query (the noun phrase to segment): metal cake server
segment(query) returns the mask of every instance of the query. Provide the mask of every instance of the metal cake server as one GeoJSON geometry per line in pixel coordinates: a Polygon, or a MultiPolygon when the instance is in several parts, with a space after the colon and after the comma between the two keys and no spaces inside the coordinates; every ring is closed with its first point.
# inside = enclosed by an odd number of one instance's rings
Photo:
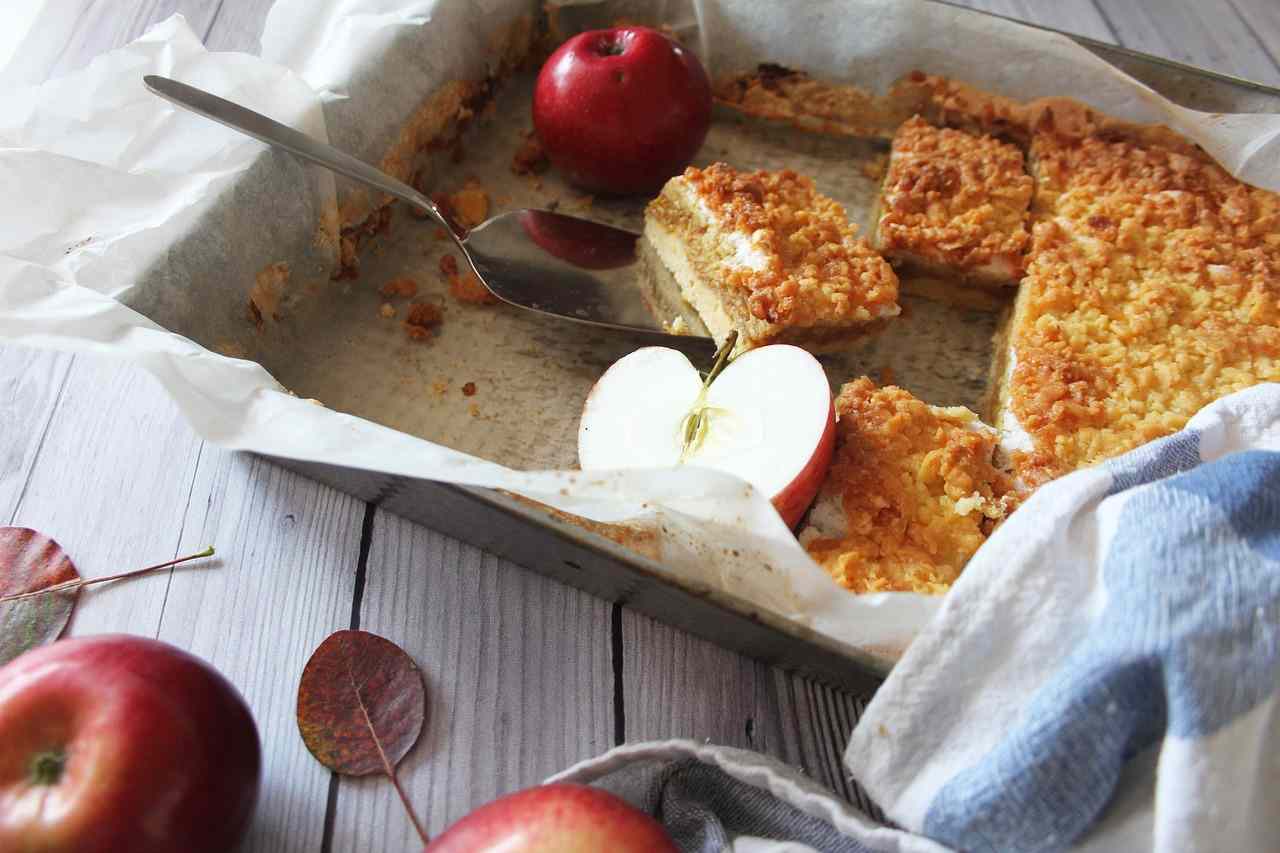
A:
{"type": "Polygon", "coordinates": [[[420,192],[349,155],[252,110],[202,90],[161,76],[147,74],[142,80],[150,91],[181,107],[367,185],[428,212],[448,232],[489,291],[502,300],[522,308],[583,323],[691,343],[690,336],[667,335],[646,304],[637,285],[636,233],[546,210],[525,209],[500,214],[458,236],[434,202],[420,192]]]}

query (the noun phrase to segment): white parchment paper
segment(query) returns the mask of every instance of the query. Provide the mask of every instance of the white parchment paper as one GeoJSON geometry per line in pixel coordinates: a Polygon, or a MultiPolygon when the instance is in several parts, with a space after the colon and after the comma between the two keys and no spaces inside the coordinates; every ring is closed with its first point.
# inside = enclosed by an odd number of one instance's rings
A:
{"type": "MultiPolygon", "coordinates": [[[[901,649],[936,609],[937,600],[903,593],[856,597],[840,590],[804,553],[763,496],[730,476],[695,469],[598,473],[516,471],[293,396],[255,362],[213,351],[252,353],[256,345],[240,299],[217,299],[219,287],[243,289],[266,264],[287,260],[292,282],[282,299],[302,312],[328,298],[337,237],[333,211],[341,200],[334,179],[233,132],[177,110],[144,90],[141,75],[157,72],[218,92],[377,163],[423,98],[447,81],[482,79],[497,63],[494,35],[539,12],[533,0],[279,0],[267,18],[261,56],[207,53],[179,16],[165,22],[131,45],[101,57],[82,72],[30,89],[0,94],[0,187],[8,201],[0,211],[0,339],[27,345],[96,352],[130,359],[156,376],[200,435],[225,447],[435,480],[508,489],[598,521],[648,518],[666,526],[663,561],[675,576],[717,586],[852,645],[881,651],[901,649]]],[[[585,21],[626,15],[668,21],[700,49],[715,75],[772,61],[880,91],[913,68],[950,75],[1013,97],[1070,95],[1123,118],[1167,123],[1194,139],[1247,181],[1280,191],[1280,116],[1203,114],[1177,107],[1063,37],[917,0],[785,3],[714,0],[565,3],[585,21]]]]}

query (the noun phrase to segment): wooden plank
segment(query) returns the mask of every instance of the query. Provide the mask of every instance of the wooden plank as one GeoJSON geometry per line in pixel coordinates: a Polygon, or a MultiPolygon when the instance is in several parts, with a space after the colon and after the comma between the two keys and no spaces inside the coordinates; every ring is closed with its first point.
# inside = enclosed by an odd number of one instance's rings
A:
{"type": "Polygon", "coordinates": [[[1229,0],[1230,4],[1242,20],[1254,39],[1259,49],[1266,53],[1275,67],[1280,68],[1280,4],[1272,0],[1229,0]]]}
{"type": "MultiPolygon", "coordinates": [[[[182,527],[201,444],[155,381],[128,364],[79,356],[71,370],[13,516],[14,523],[37,528],[58,540],[72,557],[84,577],[94,577],[159,562],[174,556],[182,535],[182,527]]],[[[159,625],[168,578],[164,574],[93,588],[83,593],[70,627],[75,634],[121,631],[153,635],[159,625]]]]}
{"type": "Polygon", "coordinates": [[[1115,43],[1115,38],[1104,18],[1090,0],[1060,0],[1054,3],[1036,2],[1032,0],[949,0],[955,4],[1074,34],[1085,36],[1109,43],[1115,43]]]}
{"type": "MultiPolygon", "coordinates": [[[[380,511],[373,526],[360,619],[360,626],[399,643],[421,666],[428,686],[428,719],[422,739],[401,765],[401,780],[429,832],[435,833],[476,806],[499,795],[535,783],[578,760],[597,754],[612,746],[614,689],[610,651],[610,604],[551,581],[478,549],[380,511]]],[[[333,820],[332,851],[414,850],[417,839],[388,781],[372,778],[341,781],[333,820]]]]}
{"type": "Polygon", "coordinates": [[[8,85],[30,85],[83,68],[96,56],[134,40],[156,23],[181,12],[195,33],[204,35],[217,10],[219,0],[97,0],[48,0],[48,7],[7,68],[4,83],[8,85]]]}
{"type": "Polygon", "coordinates": [[[792,765],[845,799],[867,811],[872,808],[861,789],[852,782],[842,764],[843,748],[869,697],[857,696],[749,659],[669,627],[646,616],[628,611],[622,612],[625,731],[627,741],[685,738],[760,751],[792,765]]]}
{"type": "Polygon", "coordinates": [[[1230,4],[1207,4],[1190,0],[1167,0],[1161,3],[1134,3],[1129,0],[1097,0],[1099,8],[1116,34],[1118,42],[1128,47],[1190,64],[1272,85],[1280,85],[1280,69],[1260,44],[1257,37],[1230,4]]]}
{"type": "Polygon", "coordinates": [[[264,752],[263,786],[248,840],[241,851],[319,850],[322,841],[330,775],[306,750],[296,726],[296,686],[310,652],[332,631],[349,626],[364,513],[364,503],[254,457],[206,446],[201,455],[178,551],[188,554],[214,542],[219,550],[214,566],[173,572],[157,636],[209,660],[238,687],[253,710],[264,752]]]}
{"type": "Polygon", "coordinates": [[[206,31],[204,39],[206,47],[214,51],[241,51],[257,55],[260,51],[260,38],[267,13],[274,0],[222,0],[206,31]]]}
{"type": "Polygon", "coordinates": [[[73,356],[12,346],[0,347],[0,523],[11,523],[26,486],[39,449],[43,443],[72,361],[73,356]]]}

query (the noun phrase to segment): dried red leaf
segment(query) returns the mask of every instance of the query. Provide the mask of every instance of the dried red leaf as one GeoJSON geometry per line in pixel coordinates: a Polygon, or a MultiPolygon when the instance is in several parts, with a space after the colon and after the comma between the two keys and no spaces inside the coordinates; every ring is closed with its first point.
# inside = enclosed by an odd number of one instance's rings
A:
{"type": "Polygon", "coordinates": [[[79,592],[79,574],[71,560],[54,540],[35,530],[16,527],[0,527],[0,597],[40,591],[61,584],[74,584],[67,588],[32,597],[0,603],[0,666],[30,649],[56,639],[66,627],[79,592]]]}
{"type": "Polygon", "coordinates": [[[310,752],[325,766],[341,774],[358,776],[381,772],[394,779],[394,768],[418,739],[425,719],[425,687],[422,674],[411,658],[397,645],[377,635],[357,630],[342,630],[330,635],[314,652],[304,669],[298,691],[297,719],[301,735],[310,752]]]}

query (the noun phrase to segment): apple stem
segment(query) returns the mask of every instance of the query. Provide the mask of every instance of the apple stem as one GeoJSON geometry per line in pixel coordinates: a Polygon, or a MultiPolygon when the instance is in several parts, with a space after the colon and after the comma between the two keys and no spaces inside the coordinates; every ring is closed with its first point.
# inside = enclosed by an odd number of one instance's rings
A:
{"type": "Polygon", "coordinates": [[[37,754],[31,763],[29,779],[34,784],[47,786],[57,784],[62,776],[66,761],[66,753],[60,750],[51,750],[37,754]]]}
{"type": "Polygon", "coordinates": [[[683,437],[680,461],[684,462],[702,444],[708,429],[708,409],[706,399],[709,388],[731,360],[730,356],[737,342],[738,334],[736,330],[732,330],[716,353],[712,369],[706,376],[694,406],[683,421],[683,437]]]}
{"type": "Polygon", "coordinates": [[[717,351],[713,365],[704,382],[704,389],[708,388],[730,362],[730,356],[737,342],[738,334],[737,330],[731,330],[725,341],[717,351]]]}
{"type": "Polygon", "coordinates": [[[64,591],[138,576],[166,569],[189,561],[214,556],[215,550],[212,545],[199,552],[144,568],[91,579],[78,578],[40,589],[0,597],[0,603],[22,600],[64,591]]]}
{"type": "Polygon", "coordinates": [[[383,759],[387,774],[405,809],[414,828],[425,846],[429,843],[430,839],[411,804],[403,788],[394,768],[390,767],[384,755],[383,759]]]}

